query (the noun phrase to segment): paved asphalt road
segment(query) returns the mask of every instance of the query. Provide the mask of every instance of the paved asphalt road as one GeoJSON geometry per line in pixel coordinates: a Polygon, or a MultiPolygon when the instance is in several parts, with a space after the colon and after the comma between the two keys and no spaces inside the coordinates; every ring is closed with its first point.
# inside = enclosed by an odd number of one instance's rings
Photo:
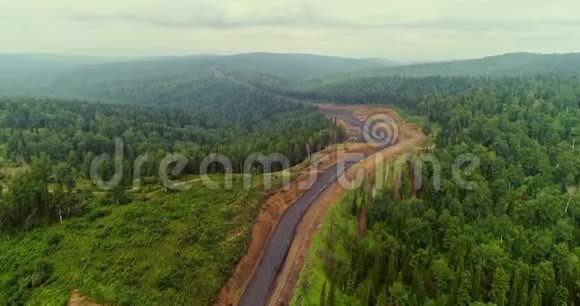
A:
{"type": "MultiPolygon", "coordinates": [[[[259,306],[266,305],[279,272],[282,268],[294,237],[297,226],[303,216],[312,204],[325,189],[337,180],[344,171],[358,162],[347,162],[345,166],[342,170],[336,165],[323,172],[307,191],[300,197],[285,211],[266,246],[266,250],[260,262],[241,297],[239,304],[241,306],[259,306]]],[[[327,115],[339,117],[344,120],[357,127],[359,131],[356,138],[361,142],[363,139],[363,123],[357,120],[350,112],[340,111],[335,111],[327,115]]],[[[381,141],[369,131],[364,131],[376,141],[381,141]]]]}
{"type": "Polygon", "coordinates": [[[253,275],[240,300],[239,306],[257,306],[266,305],[271,291],[273,287],[278,274],[282,268],[293,239],[298,224],[305,213],[319,195],[341,175],[349,167],[357,162],[347,162],[345,166],[342,170],[336,165],[323,172],[307,191],[288,208],[281,217],[279,222],[271,238],[266,247],[266,251],[253,275]]]}

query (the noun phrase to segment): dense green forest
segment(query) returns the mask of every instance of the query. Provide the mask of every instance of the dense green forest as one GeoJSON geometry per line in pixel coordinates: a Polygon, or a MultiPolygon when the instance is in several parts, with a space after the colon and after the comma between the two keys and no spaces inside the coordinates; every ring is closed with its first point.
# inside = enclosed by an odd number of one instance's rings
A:
{"type": "MultiPolygon", "coordinates": [[[[244,161],[252,153],[281,153],[288,157],[292,166],[307,158],[307,143],[313,151],[322,149],[330,143],[342,139],[342,129],[332,129],[328,121],[311,108],[296,104],[280,103],[263,96],[253,96],[245,101],[242,93],[239,100],[229,105],[218,105],[213,112],[198,110],[192,107],[174,106],[137,106],[130,104],[116,104],[26,99],[0,99],[0,134],[3,168],[31,168],[30,172],[6,182],[6,195],[0,200],[3,208],[0,212],[0,227],[7,229],[31,228],[37,218],[55,221],[62,216],[63,204],[52,198],[63,195],[49,192],[48,184],[57,184],[69,192],[73,190],[78,180],[89,180],[91,163],[98,154],[115,152],[115,138],[123,140],[123,153],[124,167],[123,186],[131,186],[134,160],[148,153],[150,158],[144,163],[141,171],[142,181],[159,184],[159,164],[171,153],[180,153],[188,159],[188,164],[180,175],[199,174],[201,161],[212,153],[223,154],[231,160],[233,173],[241,173],[244,169],[244,161]]],[[[105,176],[113,169],[113,158],[101,170],[105,176]]],[[[215,164],[209,169],[210,173],[224,171],[215,164]]],[[[65,201],[79,202],[74,198],[65,201]]]]}
{"type": "MultiPolygon", "coordinates": [[[[344,138],[344,130],[334,126],[312,106],[304,106],[217,75],[212,64],[196,63],[184,66],[184,59],[176,59],[174,65],[167,65],[167,61],[152,59],[149,64],[96,64],[111,59],[38,56],[9,57],[2,77],[7,79],[0,88],[0,124],[0,250],[0,301],[15,304],[64,303],[71,289],[76,288],[97,301],[122,303],[169,303],[182,304],[194,300],[202,304],[209,304],[245,249],[251,225],[265,191],[259,188],[260,175],[251,189],[243,189],[237,175],[233,190],[213,190],[202,185],[198,178],[201,161],[211,153],[223,154],[231,160],[233,173],[242,173],[245,159],[252,153],[281,153],[288,157],[291,166],[300,163],[310,154],[344,138]],[[113,154],[117,137],[123,141],[123,176],[120,185],[110,190],[98,190],[90,180],[90,165],[97,155],[104,153],[113,154]],[[164,194],[159,177],[161,160],[174,153],[183,154],[188,160],[187,166],[174,178],[194,182],[193,190],[164,194]],[[146,153],[148,158],[141,168],[141,189],[133,190],[133,163],[146,153]],[[77,97],[83,100],[51,98],[13,98],[22,95],[77,97]],[[177,71],[187,71],[187,77],[173,77],[177,71]],[[79,75],[78,69],[88,69],[79,75]]],[[[113,161],[109,160],[99,170],[104,179],[112,177],[113,161]]],[[[209,170],[220,182],[224,168],[214,163],[209,170]]],[[[194,62],[212,57],[193,57],[185,60],[194,62]]],[[[254,170],[259,173],[264,171],[256,164],[254,170]]],[[[274,165],[273,171],[280,170],[282,165],[274,165]]]]}
{"type": "Polygon", "coordinates": [[[451,95],[461,93],[470,88],[487,83],[489,80],[475,78],[457,77],[447,77],[437,76],[420,78],[401,76],[384,76],[382,77],[367,77],[350,80],[325,80],[318,82],[312,82],[309,86],[297,91],[285,91],[284,94],[301,99],[319,101],[327,101],[335,103],[368,104],[387,104],[413,110],[423,98],[437,94],[447,94],[451,95]]]}
{"type": "MultiPolygon", "coordinates": [[[[0,98],[0,251],[0,301],[10,304],[64,304],[73,287],[96,301],[123,304],[182,304],[192,301],[208,305],[244,251],[249,238],[251,225],[266,192],[260,184],[261,176],[256,176],[250,189],[243,188],[241,177],[235,175],[234,188],[213,190],[197,179],[201,161],[211,153],[221,153],[231,160],[233,173],[242,173],[245,159],[252,153],[283,153],[293,166],[308,157],[307,147],[313,152],[343,139],[344,130],[334,126],[311,106],[301,105],[224,80],[211,78],[202,90],[172,87],[172,82],[160,82],[150,89],[152,83],[109,94],[107,90],[95,90],[94,99],[113,100],[118,103],[34,98],[0,98]],[[90,180],[89,170],[94,157],[103,153],[114,154],[117,137],[123,141],[123,177],[120,185],[110,190],[98,190],[90,180]],[[192,190],[175,193],[163,193],[158,171],[162,159],[173,153],[184,154],[189,164],[174,178],[193,182],[192,190]],[[132,190],[134,160],[146,154],[150,157],[141,168],[141,189],[132,190]]],[[[99,169],[105,179],[112,176],[113,159],[99,169]]],[[[208,169],[218,181],[223,181],[222,168],[214,164],[208,169]]],[[[274,165],[275,172],[283,165],[274,165]]],[[[264,171],[256,165],[255,172],[264,171]]]]}
{"type": "Polygon", "coordinates": [[[6,157],[13,161],[21,160],[29,162],[32,157],[44,154],[55,161],[66,161],[79,170],[88,170],[83,168],[93,155],[113,151],[113,138],[120,137],[126,145],[126,157],[130,160],[142,153],[175,152],[186,154],[192,161],[190,173],[196,173],[199,168],[199,161],[210,153],[218,152],[233,158],[234,170],[239,171],[239,166],[245,156],[253,152],[280,152],[292,157],[295,163],[306,157],[305,143],[309,143],[311,147],[320,149],[329,143],[329,123],[311,107],[285,103],[271,103],[266,98],[250,100],[245,104],[241,98],[232,105],[216,106],[214,111],[176,106],[137,106],[130,104],[112,104],[30,99],[0,99],[0,125],[2,129],[1,137],[6,157]]]}
{"type": "Polygon", "coordinates": [[[435,147],[425,152],[434,154],[441,163],[441,188],[433,187],[434,169],[423,173],[424,182],[415,197],[404,174],[401,189],[388,189],[373,196],[367,187],[353,192],[329,218],[313,249],[294,298],[294,304],[359,305],[510,305],[576,305],[580,303],[580,159],[579,148],[575,143],[580,135],[580,83],[574,78],[549,78],[485,81],[460,93],[434,94],[422,99],[414,110],[441,131],[433,135],[435,147]],[[455,159],[463,153],[475,154],[480,160],[480,166],[468,178],[478,186],[473,190],[462,189],[454,180],[451,171],[455,159]]]}
{"type": "MultiPolygon", "coordinates": [[[[572,75],[576,71],[577,55],[514,54],[469,61],[401,66],[380,59],[358,60],[302,55],[249,54],[233,56],[199,56],[151,59],[106,63],[114,59],[42,57],[35,62],[25,55],[21,60],[8,59],[7,71],[0,74],[0,125],[0,303],[21,304],[64,303],[72,288],[98,301],[120,304],[209,304],[245,249],[264,191],[257,187],[262,179],[257,175],[252,189],[243,189],[238,175],[232,190],[210,190],[197,181],[201,160],[212,152],[230,157],[234,172],[241,172],[245,158],[252,153],[283,153],[294,166],[307,158],[309,147],[313,152],[344,138],[344,130],[334,126],[311,106],[300,104],[296,100],[389,105],[421,118],[423,131],[431,137],[433,146],[425,151],[435,155],[443,166],[441,189],[433,188],[433,171],[426,170],[422,188],[414,193],[405,179],[397,192],[389,189],[374,193],[366,188],[352,192],[330,215],[311,252],[294,298],[294,304],[351,305],[529,305],[580,304],[580,195],[580,156],[577,142],[580,135],[580,78],[572,75]],[[115,138],[123,139],[124,176],[119,188],[98,191],[90,181],[89,168],[96,155],[115,152],[115,138]],[[177,178],[193,180],[194,190],[164,193],[158,175],[160,161],[173,152],[187,156],[189,163],[177,178]],[[468,178],[477,183],[477,190],[464,190],[454,183],[451,169],[456,157],[466,152],[481,158],[481,166],[468,178]],[[150,158],[143,166],[143,189],[132,192],[132,166],[137,157],[147,153],[150,158]]],[[[99,169],[105,177],[112,175],[112,162],[99,169]]],[[[209,170],[220,180],[223,169],[214,164],[209,170]]]]}
{"type": "Polygon", "coordinates": [[[580,91],[578,75],[548,75],[542,74],[537,76],[523,77],[524,76],[495,78],[487,77],[436,76],[418,77],[400,75],[359,77],[350,79],[333,78],[316,80],[298,89],[269,88],[284,95],[294,97],[298,99],[350,104],[387,104],[410,110],[415,111],[419,103],[434,96],[446,96],[459,97],[468,90],[485,90],[497,88],[500,83],[505,88],[517,90],[527,86],[528,91],[537,88],[542,91],[540,98],[550,94],[558,96],[552,98],[553,103],[569,103],[574,104],[580,91]]]}

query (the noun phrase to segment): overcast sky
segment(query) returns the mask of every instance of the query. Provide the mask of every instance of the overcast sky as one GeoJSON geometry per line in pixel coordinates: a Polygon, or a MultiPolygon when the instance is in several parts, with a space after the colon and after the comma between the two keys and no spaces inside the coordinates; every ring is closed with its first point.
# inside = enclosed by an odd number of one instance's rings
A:
{"type": "Polygon", "coordinates": [[[0,0],[0,53],[34,52],[97,55],[157,55],[211,53],[226,54],[257,51],[310,53],[356,57],[380,57],[402,60],[431,60],[469,58],[509,52],[524,51],[549,53],[580,51],[580,0],[361,0],[357,1],[325,0],[231,0],[189,0],[0,0]]]}

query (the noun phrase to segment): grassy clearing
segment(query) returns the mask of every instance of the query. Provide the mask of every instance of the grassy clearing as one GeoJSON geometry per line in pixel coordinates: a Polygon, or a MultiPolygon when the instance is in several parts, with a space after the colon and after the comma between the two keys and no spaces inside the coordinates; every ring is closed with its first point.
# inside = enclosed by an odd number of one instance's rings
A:
{"type": "MultiPolygon", "coordinates": [[[[328,235],[333,235],[330,228],[333,223],[333,230],[341,230],[353,231],[356,227],[355,221],[349,214],[348,208],[353,199],[354,193],[350,192],[328,211],[321,229],[313,238],[309,251],[308,256],[301,271],[293,297],[291,301],[290,305],[319,305],[321,300],[321,293],[326,282],[326,294],[330,288],[330,280],[324,270],[324,263],[323,254],[326,249],[326,243],[328,235]]],[[[334,244],[333,256],[339,260],[346,258],[345,250],[341,244],[334,244]]],[[[337,305],[349,305],[350,301],[346,295],[343,296],[338,289],[336,295],[337,305]]]]}
{"type": "Polygon", "coordinates": [[[252,223],[258,211],[259,204],[264,195],[259,177],[254,177],[253,188],[247,190],[242,187],[242,178],[235,177],[233,190],[210,190],[198,181],[194,181],[192,190],[178,193],[156,193],[152,199],[135,201],[125,206],[102,206],[95,200],[90,212],[81,217],[68,220],[61,224],[10,237],[0,237],[0,300],[9,304],[52,305],[63,305],[72,289],[77,288],[85,295],[96,301],[123,305],[182,304],[205,305],[209,304],[244,251],[250,236],[252,223]]]}

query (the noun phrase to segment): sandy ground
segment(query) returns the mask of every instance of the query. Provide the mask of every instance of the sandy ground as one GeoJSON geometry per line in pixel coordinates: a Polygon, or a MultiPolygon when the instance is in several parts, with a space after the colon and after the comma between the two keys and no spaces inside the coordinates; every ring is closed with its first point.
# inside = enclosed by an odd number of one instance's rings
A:
{"type": "Polygon", "coordinates": [[[91,301],[87,298],[81,295],[79,291],[75,289],[71,291],[71,293],[69,299],[67,303],[67,306],[101,306],[101,304],[98,304],[91,301]]]}

